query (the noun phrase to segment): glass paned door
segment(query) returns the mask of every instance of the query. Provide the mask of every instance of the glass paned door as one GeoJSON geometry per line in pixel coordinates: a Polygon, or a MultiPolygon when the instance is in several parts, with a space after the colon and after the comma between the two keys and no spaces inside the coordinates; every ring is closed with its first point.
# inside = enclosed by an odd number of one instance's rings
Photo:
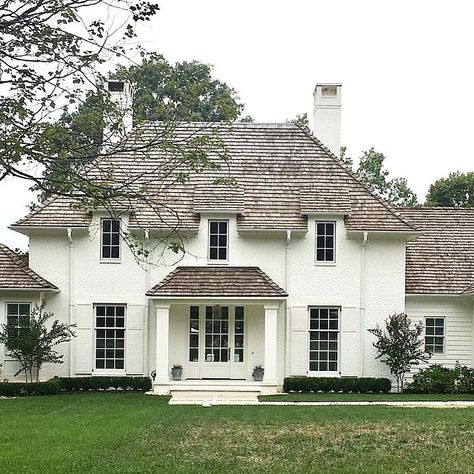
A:
{"type": "Polygon", "coordinates": [[[229,344],[229,307],[216,305],[215,306],[206,306],[206,324],[205,347],[205,362],[228,362],[230,349],[229,344]]]}

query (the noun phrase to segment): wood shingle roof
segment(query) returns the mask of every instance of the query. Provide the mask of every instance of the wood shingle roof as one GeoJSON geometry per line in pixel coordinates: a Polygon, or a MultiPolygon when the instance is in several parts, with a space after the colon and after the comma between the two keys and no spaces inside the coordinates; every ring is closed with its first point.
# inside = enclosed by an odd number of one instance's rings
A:
{"type": "MultiPolygon", "coordinates": [[[[100,164],[102,169],[111,169],[117,180],[128,179],[136,173],[141,173],[136,185],[144,184],[154,203],[161,203],[158,209],[142,204],[136,205],[130,219],[130,225],[157,229],[175,227],[185,230],[198,230],[200,215],[196,212],[204,208],[236,210],[238,230],[307,230],[307,215],[314,212],[345,214],[346,226],[349,230],[416,231],[398,212],[372,193],[327,150],[309,131],[292,124],[271,124],[237,123],[230,124],[182,123],[174,128],[172,141],[183,143],[191,137],[213,134],[221,140],[229,154],[228,162],[219,169],[210,169],[200,173],[193,173],[187,183],[176,182],[168,186],[163,186],[163,179],[155,170],[168,158],[169,151],[161,147],[151,148],[146,154],[135,151],[119,152],[100,164]],[[238,185],[220,185],[213,190],[216,181],[230,176],[238,185]]],[[[50,199],[44,206],[15,223],[19,228],[27,226],[89,226],[91,213],[70,207],[71,200],[59,197],[50,199]]],[[[155,123],[137,125],[128,138],[135,144],[155,142],[160,125],[155,123]]]]}
{"type": "Polygon", "coordinates": [[[58,290],[58,288],[43,278],[27,266],[24,258],[11,250],[6,246],[0,243],[0,290],[58,290]]]}
{"type": "Polygon", "coordinates": [[[179,266],[163,280],[147,292],[147,296],[156,297],[244,297],[283,298],[287,296],[286,292],[281,288],[266,274],[259,267],[187,267],[179,266]]]}
{"type": "Polygon", "coordinates": [[[406,265],[406,294],[469,294],[474,292],[474,208],[435,208],[423,207],[399,209],[401,213],[421,229],[422,233],[418,238],[407,242],[406,265]]]}

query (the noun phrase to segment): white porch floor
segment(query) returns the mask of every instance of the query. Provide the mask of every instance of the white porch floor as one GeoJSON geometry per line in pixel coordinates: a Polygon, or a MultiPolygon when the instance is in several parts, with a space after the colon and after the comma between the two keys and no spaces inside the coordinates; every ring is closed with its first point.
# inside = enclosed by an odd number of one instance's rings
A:
{"type": "Polygon", "coordinates": [[[276,385],[271,385],[260,382],[241,380],[234,380],[209,379],[205,380],[194,380],[174,381],[164,384],[154,384],[152,395],[172,395],[169,404],[188,404],[211,405],[252,404],[258,404],[258,395],[274,394],[278,392],[276,385]]]}

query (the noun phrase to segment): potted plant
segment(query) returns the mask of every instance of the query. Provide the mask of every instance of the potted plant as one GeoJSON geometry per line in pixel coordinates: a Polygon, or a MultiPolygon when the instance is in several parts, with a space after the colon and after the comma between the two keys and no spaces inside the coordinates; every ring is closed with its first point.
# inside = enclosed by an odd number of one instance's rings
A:
{"type": "Polygon", "coordinates": [[[263,381],[264,372],[264,368],[260,365],[258,365],[254,367],[252,375],[255,382],[256,381],[263,381]]]}
{"type": "Polygon", "coordinates": [[[172,376],[172,380],[176,381],[180,381],[182,378],[183,366],[179,364],[174,364],[171,370],[172,376]]]}

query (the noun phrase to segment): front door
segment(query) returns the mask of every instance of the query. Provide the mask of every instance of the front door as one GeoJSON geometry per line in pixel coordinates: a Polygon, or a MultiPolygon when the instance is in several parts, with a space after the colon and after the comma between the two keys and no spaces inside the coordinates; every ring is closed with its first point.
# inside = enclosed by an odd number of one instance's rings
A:
{"type": "Polygon", "coordinates": [[[244,306],[228,306],[215,305],[202,307],[200,312],[198,307],[191,307],[191,327],[189,352],[190,356],[190,373],[197,375],[196,370],[199,365],[199,377],[204,379],[209,378],[236,379],[245,379],[246,375],[245,332],[244,306]],[[200,326],[205,331],[199,331],[200,326]]]}

